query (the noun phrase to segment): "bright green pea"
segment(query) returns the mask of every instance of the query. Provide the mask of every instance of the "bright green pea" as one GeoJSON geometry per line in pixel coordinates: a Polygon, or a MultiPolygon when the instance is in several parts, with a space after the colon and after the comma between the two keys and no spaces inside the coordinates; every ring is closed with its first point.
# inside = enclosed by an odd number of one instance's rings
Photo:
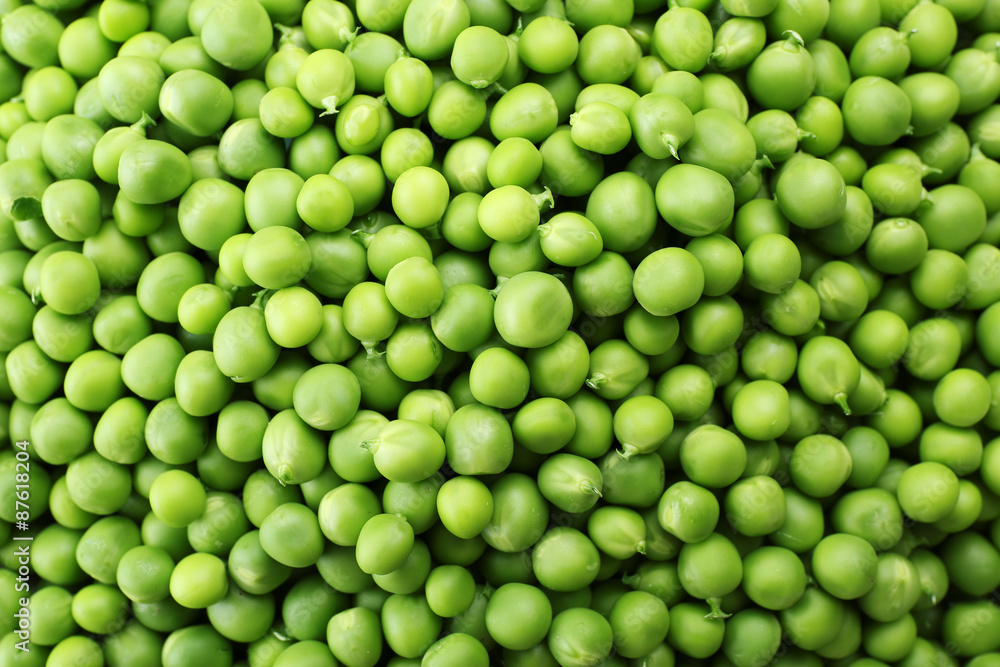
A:
{"type": "Polygon", "coordinates": [[[159,91],[159,108],[168,120],[196,136],[210,136],[221,130],[229,122],[233,109],[233,99],[230,91],[223,82],[212,75],[201,71],[188,69],[173,74],[164,81],[159,91]]]}
{"type": "Polygon", "coordinates": [[[722,650],[730,661],[737,667],[747,667],[762,659],[771,659],[780,652],[782,626],[775,615],[758,609],[750,608],[736,613],[728,620],[722,650]]]}
{"type": "Polygon", "coordinates": [[[697,543],[708,537],[714,530],[720,514],[718,498],[705,488],[687,481],[681,481],[670,486],[660,498],[657,508],[657,521],[662,528],[686,543],[697,543]]]}
{"type": "Polygon", "coordinates": [[[493,499],[488,488],[474,476],[460,476],[448,480],[442,485],[437,494],[437,511],[442,523],[453,534],[463,539],[470,539],[478,535],[489,522],[493,512],[493,499]]]}
{"type": "Polygon", "coordinates": [[[961,94],[956,83],[946,76],[937,72],[921,72],[906,77],[899,82],[899,86],[909,98],[912,106],[911,122],[914,136],[922,137],[934,134],[944,128],[957,111],[961,94]]]}
{"type": "Polygon", "coordinates": [[[685,473],[692,482],[711,488],[717,488],[728,486],[742,474],[746,464],[746,447],[738,436],[715,425],[702,425],[691,431],[683,440],[680,450],[680,461],[685,473]]]}
{"type": "Polygon", "coordinates": [[[873,547],[861,538],[843,533],[834,533],[821,540],[813,552],[812,561],[814,576],[822,587],[833,596],[841,600],[858,599],[873,588],[878,561],[873,547]]]}
{"type": "Polygon", "coordinates": [[[889,80],[878,76],[864,76],[855,80],[845,92],[842,104],[845,125],[848,132],[858,142],[866,145],[883,146],[894,142],[907,132],[912,112],[912,106],[905,92],[889,80]]]}
{"type": "Polygon", "coordinates": [[[382,634],[381,625],[378,615],[371,610],[361,607],[354,607],[335,614],[328,624],[326,637],[330,650],[336,658],[346,665],[355,665],[359,667],[374,667],[382,652],[382,634]]]}
{"type": "Polygon", "coordinates": [[[259,3],[249,4],[240,0],[226,0],[215,5],[205,18],[200,34],[205,50],[211,57],[227,67],[238,70],[248,70],[254,67],[264,59],[271,47],[273,40],[273,29],[266,10],[259,3]]]}
{"type": "Polygon", "coordinates": [[[426,380],[436,371],[442,360],[442,349],[439,341],[434,337],[431,327],[426,322],[412,322],[399,325],[386,342],[386,360],[392,373],[404,381],[415,382],[426,380]]]}
{"type": "Polygon", "coordinates": [[[331,49],[319,49],[309,54],[301,65],[296,75],[296,88],[305,100],[314,107],[331,113],[346,103],[354,93],[356,81],[353,65],[342,51],[331,49]]]}
{"type": "Polygon", "coordinates": [[[206,553],[196,553],[185,557],[176,564],[170,576],[170,596],[182,606],[194,609],[205,608],[223,599],[228,589],[228,582],[225,563],[216,556],[206,553]]]}
{"type": "Polygon", "coordinates": [[[266,169],[283,167],[285,158],[283,141],[267,132],[258,117],[238,119],[225,129],[219,141],[218,158],[219,165],[224,172],[234,178],[249,181],[256,174],[266,169]]]}
{"type": "Polygon", "coordinates": [[[227,313],[218,324],[213,337],[213,346],[216,362],[223,373],[238,382],[250,382],[262,376],[273,367],[278,357],[279,347],[272,341],[267,332],[265,317],[261,309],[246,307],[238,307],[227,313]]]}
{"type": "Polygon", "coordinates": [[[654,28],[654,42],[657,52],[672,69],[697,73],[705,67],[713,50],[713,33],[706,17],[696,9],[679,6],[670,9],[659,17],[654,28]]]}
{"type": "Polygon", "coordinates": [[[756,148],[752,135],[743,122],[724,110],[713,108],[705,108],[694,115],[694,132],[690,140],[679,151],[680,158],[683,162],[703,167],[720,173],[731,182],[736,182],[750,170],[756,156],[756,148]]]}
{"type": "Polygon", "coordinates": [[[900,479],[897,495],[901,508],[913,519],[927,523],[938,521],[948,515],[954,508],[959,496],[959,481],[952,469],[931,460],[913,465],[905,471],[900,479]]]}
{"type": "Polygon", "coordinates": [[[437,223],[443,216],[449,201],[449,192],[447,182],[442,174],[429,167],[415,166],[405,171],[397,178],[392,194],[392,204],[394,212],[404,224],[417,229],[421,229],[437,223]]]}
{"type": "Polygon", "coordinates": [[[141,140],[127,146],[122,153],[118,168],[118,180],[124,195],[137,204],[156,204],[168,201],[181,195],[191,183],[191,167],[189,158],[179,149],[172,145],[157,140],[141,140]]]}
{"type": "Polygon", "coordinates": [[[538,485],[543,496],[556,507],[568,512],[581,512],[591,508],[600,497],[600,492],[603,481],[599,468],[592,462],[574,454],[560,453],[547,458],[538,470],[538,485]]]}
{"type": "Polygon", "coordinates": [[[157,62],[167,77],[182,70],[191,69],[199,70],[217,77],[224,74],[224,69],[219,63],[211,58],[204,49],[200,38],[192,35],[188,35],[178,39],[171,43],[162,51],[157,62]]]}
{"type": "Polygon", "coordinates": [[[652,253],[642,260],[636,269],[633,281],[633,289],[637,301],[651,314],[659,316],[671,315],[690,307],[696,303],[702,294],[704,282],[704,272],[698,260],[688,251],[678,248],[665,248],[652,253]]]}
{"type": "Polygon", "coordinates": [[[58,44],[65,25],[51,13],[40,7],[32,5],[12,7],[6,14],[3,28],[0,32],[0,43],[7,54],[16,61],[27,67],[38,68],[58,64],[58,44]]]}
{"type": "Polygon", "coordinates": [[[494,317],[498,332],[507,342],[518,347],[541,348],[556,342],[565,332],[571,320],[572,310],[568,291],[561,281],[548,274],[530,271],[514,276],[505,282],[496,298],[494,317]]]}
{"type": "Polygon", "coordinates": [[[802,439],[797,443],[792,451],[790,469],[793,482],[803,492],[814,497],[821,498],[831,495],[847,481],[852,469],[852,460],[849,452],[843,442],[832,436],[821,434],[815,434],[802,439]]]}
{"type": "Polygon", "coordinates": [[[938,380],[956,365],[961,345],[959,328],[948,318],[928,318],[911,327],[909,341],[903,357],[903,363],[907,370],[917,378],[925,380],[938,380]]]}
{"type": "Polygon", "coordinates": [[[753,60],[747,72],[747,85],[751,94],[760,105],[766,108],[790,111],[802,105],[812,93],[815,86],[815,66],[812,55],[805,48],[801,37],[793,32],[786,40],[773,43],[763,50],[758,57],[753,60]]]}
{"type": "Polygon", "coordinates": [[[295,138],[305,133],[313,125],[314,117],[313,107],[308,103],[296,89],[288,87],[277,87],[272,89],[261,99],[259,112],[262,125],[268,133],[277,137],[288,138],[295,138]]]}

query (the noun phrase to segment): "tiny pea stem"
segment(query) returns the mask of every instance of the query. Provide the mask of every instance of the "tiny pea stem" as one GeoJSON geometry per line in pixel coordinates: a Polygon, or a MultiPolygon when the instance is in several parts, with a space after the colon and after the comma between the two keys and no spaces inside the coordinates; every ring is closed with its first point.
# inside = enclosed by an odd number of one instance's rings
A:
{"type": "Polygon", "coordinates": [[[732,615],[725,612],[721,609],[721,598],[716,597],[706,599],[711,609],[710,613],[705,615],[705,618],[714,619],[723,619],[728,618],[732,615]]]}

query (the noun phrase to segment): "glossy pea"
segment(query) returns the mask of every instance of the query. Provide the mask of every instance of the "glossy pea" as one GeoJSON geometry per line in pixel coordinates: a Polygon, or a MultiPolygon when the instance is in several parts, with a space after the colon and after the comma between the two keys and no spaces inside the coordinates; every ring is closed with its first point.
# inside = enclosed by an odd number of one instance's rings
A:
{"type": "Polygon", "coordinates": [[[657,21],[654,31],[654,42],[658,52],[668,65],[674,69],[697,73],[705,67],[713,50],[713,37],[711,28],[706,17],[699,11],[691,8],[678,6],[663,13],[657,21]]]}

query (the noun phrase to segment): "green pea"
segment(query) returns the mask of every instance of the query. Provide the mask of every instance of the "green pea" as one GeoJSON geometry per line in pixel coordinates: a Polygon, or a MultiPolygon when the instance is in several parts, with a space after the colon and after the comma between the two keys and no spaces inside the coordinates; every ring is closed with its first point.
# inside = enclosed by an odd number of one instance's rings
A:
{"type": "Polygon", "coordinates": [[[584,512],[592,507],[601,496],[601,488],[603,484],[603,477],[597,465],[585,458],[573,454],[559,453],[547,458],[538,470],[538,485],[543,496],[554,505],[564,511],[574,513],[584,512]]]}
{"type": "Polygon", "coordinates": [[[743,585],[750,599],[763,608],[775,611],[782,611],[793,607],[804,595],[806,588],[805,568],[798,555],[788,549],[772,546],[765,546],[755,549],[745,556],[743,563],[744,576],[743,585]]]}
{"type": "Polygon", "coordinates": [[[981,591],[988,591],[987,587],[992,586],[996,577],[990,569],[999,558],[994,546],[980,534],[967,531],[947,538],[939,552],[946,569],[950,585],[972,596],[979,596],[981,591]]]}
{"type": "Polygon", "coordinates": [[[738,532],[749,537],[757,537],[773,533],[781,527],[785,519],[785,501],[781,488],[773,478],[766,476],[751,476],[740,480],[730,487],[726,494],[724,505],[727,520],[738,532]]]}
{"type": "Polygon", "coordinates": [[[820,585],[829,593],[842,600],[859,599],[873,588],[878,567],[878,560],[873,547],[861,538],[843,533],[834,533],[821,540],[814,550],[812,559],[813,573],[820,585]]]}
{"type": "Polygon", "coordinates": [[[835,102],[839,103],[843,100],[844,94],[851,83],[851,71],[847,61],[847,56],[832,42],[822,39],[818,39],[809,42],[807,48],[813,57],[813,62],[816,67],[816,87],[813,93],[829,98],[835,102]]]}
{"type": "Polygon", "coordinates": [[[719,504],[714,494],[702,487],[687,481],[681,481],[672,485],[664,492],[657,507],[657,519],[660,526],[671,534],[686,543],[697,543],[708,537],[714,530],[720,514],[719,504]]]}
{"type": "Polygon", "coordinates": [[[543,160],[541,179],[543,185],[550,188],[555,195],[578,196],[590,193],[604,176],[604,162],[600,155],[587,152],[574,143],[571,136],[571,127],[562,127],[554,131],[547,130],[540,149],[543,160]]]}
{"type": "Polygon", "coordinates": [[[378,662],[382,651],[382,631],[379,616],[372,610],[362,607],[354,607],[335,614],[328,624],[326,637],[330,650],[337,659],[348,665],[371,667],[378,662]]]}
{"type": "Polygon", "coordinates": [[[767,108],[790,111],[802,105],[812,93],[815,86],[815,67],[812,56],[805,48],[802,39],[794,31],[789,38],[783,41],[774,43],[766,48],[753,60],[747,72],[747,84],[751,94],[758,103],[767,108]]]}
{"type": "Polygon", "coordinates": [[[774,164],[788,160],[794,153],[800,140],[806,137],[807,133],[798,127],[795,119],[787,112],[780,109],[767,109],[756,114],[747,120],[747,128],[751,131],[756,145],[758,157],[766,157],[774,164]]]}
{"type": "Polygon", "coordinates": [[[549,649],[560,664],[576,666],[597,663],[605,659],[611,653],[614,635],[610,623],[596,611],[580,607],[563,610],[553,618],[548,640],[549,649]]]}
{"type": "Polygon", "coordinates": [[[718,27],[715,34],[713,50],[709,58],[709,62],[722,71],[730,71],[739,69],[748,65],[759,55],[766,45],[766,31],[764,25],[759,19],[748,17],[744,15],[735,15],[718,27]]]}
{"type": "Polygon", "coordinates": [[[957,252],[963,251],[974,242],[985,226],[986,210],[982,200],[972,189],[962,185],[951,184],[936,188],[929,193],[927,202],[917,209],[915,218],[927,234],[930,247],[957,252]],[[967,224],[961,228],[954,226],[951,216],[961,215],[967,224]]]}
{"type": "Polygon", "coordinates": [[[164,81],[159,92],[159,106],[165,117],[186,131],[197,136],[209,136],[221,130],[229,121],[233,108],[233,99],[230,91],[221,81],[211,74],[196,70],[181,70],[164,81]],[[199,112],[195,109],[209,108],[210,113],[199,112]]]}
{"type": "Polygon", "coordinates": [[[909,341],[903,359],[904,365],[911,374],[920,379],[927,380],[938,380],[955,366],[960,349],[960,334],[956,325],[947,318],[928,318],[911,327],[909,341]]]}
{"type": "Polygon", "coordinates": [[[932,461],[927,461],[913,465],[905,471],[900,479],[897,495],[901,507],[908,515],[916,520],[928,523],[941,520],[951,512],[958,501],[959,493],[958,479],[954,472],[943,464],[932,461]]]}
{"type": "Polygon", "coordinates": [[[934,134],[944,128],[957,111],[960,98],[960,92],[957,84],[945,75],[935,72],[922,72],[906,77],[899,82],[899,86],[909,98],[912,106],[911,122],[914,136],[922,137],[934,134]]]}
{"type": "Polygon", "coordinates": [[[828,336],[820,336],[809,341],[801,348],[797,373],[800,383],[809,398],[823,404],[836,403],[849,412],[846,403],[847,396],[856,389],[860,379],[860,369],[855,356],[848,346],[838,339],[828,336]]]}
{"type": "Polygon", "coordinates": [[[5,21],[4,29],[0,32],[0,40],[6,53],[16,61],[27,67],[38,68],[58,64],[58,44],[65,25],[51,13],[33,5],[25,5],[11,8],[5,21]]]}
{"type": "Polygon", "coordinates": [[[684,602],[671,609],[671,624],[674,634],[668,633],[668,643],[683,654],[698,658],[706,658],[719,650],[722,646],[724,634],[724,625],[704,612],[709,611],[708,605],[691,602],[684,602]]]}
{"type": "Polygon", "coordinates": [[[737,613],[728,621],[722,649],[729,660],[738,667],[746,667],[761,659],[772,659],[780,652],[781,638],[781,626],[776,616],[757,609],[747,609],[737,613]]]}
{"type": "Polygon", "coordinates": [[[44,191],[52,181],[44,163],[37,159],[26,158],[6,161],[0,165],[0,196],[3,202],[0,212],[16,221],[27,220],[41,216],[42,212],[41,201],[44,191]]]}
{"type": "Polygon", "coordinates": [[[688,7],[678,6],[664,12],[656,22],[653,39],[657,52],[672,69],[697,73],[705,67],[713,50],[713,33],[706,17],[698,10],[688,7]]]}
{"type": "Polygon", "coordinates": [[[753,140],[753,136],[743,123],[728,112],[714,108],[706,108],[694,115],[694,133],[679,151],[680,159],[684,162],[713,170],[724,176],[731,182],[736,182],[750,170],[756,156],[756,147],[753,140]]]}
{"type": "Polygon", "coordinates": [[[812,548],[823,537],[824,517],[819,502],[793,488],[784,488],[785,512],[785,519],[781,527],[770,536],[771,541],[778,545],[798,553],[802,553],[812,548]]]}
{"type": "Polygon", "coordinates": [[[710,488],[719,488],[727,486],[740,477],[746,465],[746,447],[738,436],[717,426],[708,424],[696,428],[689,433],[682,442],[680,450],[680,461],[685,473],[692,482],[710,488]]]}
{"type": "Polygon", "coordinates": [[[773,10],[764,17],[770,39],[777,39],[784,35],[789,29],[798,33],[803,41],[807,43],[813,42],[821,33],[827,22],[830,12],[829,6],[823,3],[810,3],[800,6],[794,5],[783,0],[779,0],[773,10]]]}
{"type": "Polygon", "coordinates": [[[861,144],[878,146],[890,144],[899,139],[908,129],[912,111],[912,106],[905,92],[892,82],[877,76],[864,76],[855,80],[845,92],[842,104],[845,125],[849,134],[861,144]],[[875,107],[882,110],[878,122],[872,122],[872,114],[875,107]]]}

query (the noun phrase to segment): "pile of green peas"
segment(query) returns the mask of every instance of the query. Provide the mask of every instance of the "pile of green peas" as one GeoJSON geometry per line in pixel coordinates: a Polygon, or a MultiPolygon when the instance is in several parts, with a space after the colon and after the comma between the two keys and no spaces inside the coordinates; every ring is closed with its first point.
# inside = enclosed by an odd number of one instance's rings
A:
{"type": "Polygon", "coordinates": [[[0,667],[627,667],[1000,666],[1000,0],[0,0],[0,612],[0,667]]]}

